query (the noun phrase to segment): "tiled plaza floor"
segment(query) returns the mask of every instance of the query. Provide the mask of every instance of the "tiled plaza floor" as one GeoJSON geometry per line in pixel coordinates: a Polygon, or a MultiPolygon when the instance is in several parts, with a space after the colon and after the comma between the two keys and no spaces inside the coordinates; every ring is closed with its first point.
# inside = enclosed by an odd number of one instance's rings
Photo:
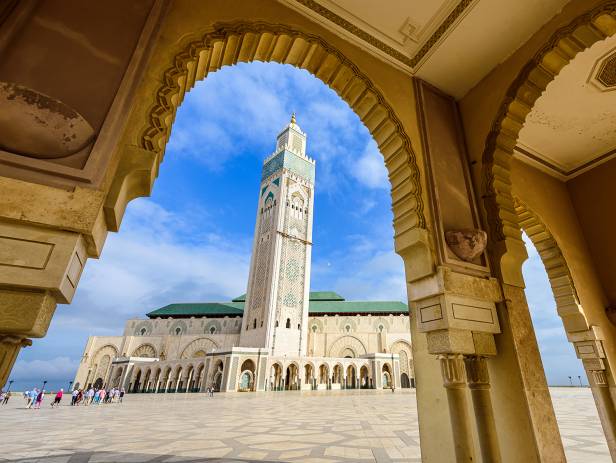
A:
{"type": "MultiPolygon", "coordinates": [[[[82,407],[63,406],[58,409],[51,409],[48,400],[41,410],[25,410],[22,397],[12,397],[7,407],[0,407],[0,462],[9,461],[54,463],[159,462],[207,461],[212,462],[282,461],[289,462],[419,462],[420,458],[415,396],[413,391],[331,391],[321,391],[310,393],[288,392],[256,394],[218,394],[213,399],[201,394],[129,395],[123,404],[82,407]]],[[[596,463],[610,461],[590,390],[561,388],[552,390],[560,426],[570,462],[596,463]]]]}

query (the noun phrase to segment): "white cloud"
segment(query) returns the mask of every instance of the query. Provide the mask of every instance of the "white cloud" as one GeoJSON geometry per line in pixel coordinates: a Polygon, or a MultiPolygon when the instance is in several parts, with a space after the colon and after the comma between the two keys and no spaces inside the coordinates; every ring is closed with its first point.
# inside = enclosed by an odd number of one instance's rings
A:
{"type": "Polygon", "coordinates": [[[78,366],[78,361],[65,356],[61,356],[46,360],[17,360],[11,373],[11,379],[18,381],[34,381],[38,382],[42,378],[49,381],[63,381],[73,378],[78,366]]]}
{"type": "Polygon", "coordinates": [[[66,328],[88,326],[89,334],[116,334],[128,317],[143,317],[146,312],[172,302],[181,302],[229,299],[245,292],[249,262],[250,240],[246,237],[224,238],[217,234],[204,232],[196,239],[190,218],[169,211],[148,199],[139,199],[132,202],[127,211],[121,233],[109,236],[101,260],[89,261],[81,281],[76,298],[69,310],[59,310],[58,315],[58,326],[66,328]]]}
{"type": "Polygon", "coordinates": [[[383,158],[378,149],[374,141],[370,140],[360,157],[356,161],[351,163],[351,174],[361,183],[365,186],[372,189],[384,189],[389,190],[391,186],[388,180],[388,175],[383,158]]]}

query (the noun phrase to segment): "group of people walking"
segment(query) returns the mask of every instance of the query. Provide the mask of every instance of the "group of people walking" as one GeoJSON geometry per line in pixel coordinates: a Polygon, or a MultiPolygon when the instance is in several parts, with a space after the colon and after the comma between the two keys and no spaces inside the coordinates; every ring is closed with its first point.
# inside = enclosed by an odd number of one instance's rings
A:
{"type": "Polygon", "coordinates": [[[74,390],[72,394],[71,405],[74,406],[82,404],[82,405],[87,406],[93,404],[97,405],[99,404],[118,403],[122,403],[125,392],[124,388],[103,389],[105,388],[98,389],[92,388],[86,390],[78,389],[74,390]]]}
{"type": "MultiPolygon", "coordinates": [[[[97,405],[99,404],[122,403],[125,392],[124,388],[99,389],[92,388],[86,389],[76,389],[71,392],[71,406],[83,405],[86,406],[93,404],[97,405]]],[[[41,406],[47,392],[43,389],[34,388],[23,392],[23,397],[25,401],[27,409],[40,409],[41,406]]],[[[61,389],[54,394],[54,399],[50,406],[53,408],[60,405],[65,391],[61,389]]],[[[11,396],[11,392],[0,390],[0,405],[6,405],[11,396]]]]}

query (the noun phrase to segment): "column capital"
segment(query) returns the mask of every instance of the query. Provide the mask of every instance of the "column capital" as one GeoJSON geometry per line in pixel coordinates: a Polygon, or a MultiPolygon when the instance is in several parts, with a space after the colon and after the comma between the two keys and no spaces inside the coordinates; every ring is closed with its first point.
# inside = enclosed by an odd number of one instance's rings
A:
{"type": "Polygon", "coordinates": [[[464,357],[462,354],[442,354],[437,356],[440,362],[444,387],[456,389],[466,387],[464,357]]]}
{"type": "Polygon", "coordinates": [[[489,389],[490,385],[489,373],[487,366],[487,358],[483,356],[465,356],[464,359],[468,384],[470,389],[489,389]]]}

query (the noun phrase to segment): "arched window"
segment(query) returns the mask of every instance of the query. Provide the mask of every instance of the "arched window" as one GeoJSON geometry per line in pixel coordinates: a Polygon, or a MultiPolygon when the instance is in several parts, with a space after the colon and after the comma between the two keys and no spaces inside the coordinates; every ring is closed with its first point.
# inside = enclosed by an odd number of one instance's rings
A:
{"type": "Polygon", "coordinates": [[[143,337],[147,332],[147,330],[144,326],[144,328],[141,328],[140,333],[143,337]]]}
{"type": "Polygon", "coordinates": [[[253,329],[256,329],[257,324],[257,320],[255,318],[253,321],[253,329]]]}
{"type": "Polygon", "coordinates": [[[298,330],[300,330],[300,324],[298,324],[297,327],[298,330]]]}
{"type": "Polygon", "coordinates": [[[291,324],[291,322],[289,318],[288,318],[286,322],[286,328],[290,328],[291,324]]]}
{"type": "Polygon", "coordinates": [[[279,322],[278,319],[275,323],[275,327],[278,327],[279,326],[279,322]]]}
{"type": "Polygon", "coordinates": [[[175,334],[178,335],[180,335],[182,331],[183,330],[179,327],[178,326],[175,330],[175,334]]]}
{"type": "Polygon", "coordinates": [[[317,325],[312,325],[312,332],[316,333],[317,329],[318,329],[317,325]]]}
{"type": "Polygon", "coordinates": [[[346,325],[345,326],[345,330],[347,333],[350,332],[351,328],[352,327],[348,324],[346,325]]]}
{"type": "Polygon", "coordinates": [[[263,327],[263,319],[260,323],[260,327],[263,327]]]}
{"type": "Polygon", "coordinates": [[[216,328],[215,326],[211,326],[209,330],[210,334],[214,334],[216,332],[216,328]]]}

